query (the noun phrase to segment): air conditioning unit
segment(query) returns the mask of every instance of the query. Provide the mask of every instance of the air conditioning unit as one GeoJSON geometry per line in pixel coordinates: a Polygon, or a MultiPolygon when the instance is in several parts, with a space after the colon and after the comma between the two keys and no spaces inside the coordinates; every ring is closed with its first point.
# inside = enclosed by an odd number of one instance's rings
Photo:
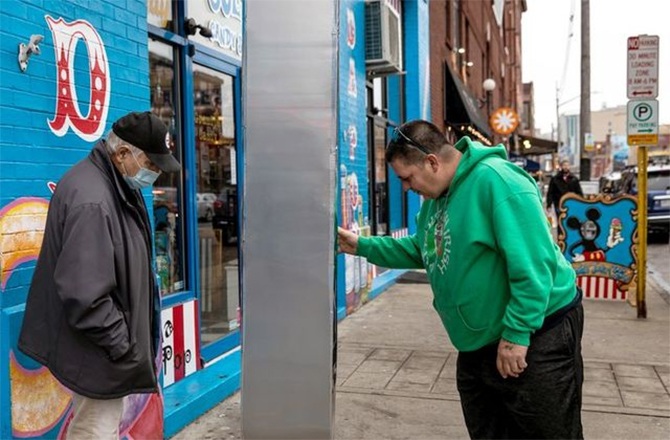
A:
{"type": "Polygon", "coordinates": [[[387,0],[365,0],[365,43],[366,69],[371,76],[379,76],[402,73],[402,39],[401,21],[399,13],[390,6],[387,0]]]}

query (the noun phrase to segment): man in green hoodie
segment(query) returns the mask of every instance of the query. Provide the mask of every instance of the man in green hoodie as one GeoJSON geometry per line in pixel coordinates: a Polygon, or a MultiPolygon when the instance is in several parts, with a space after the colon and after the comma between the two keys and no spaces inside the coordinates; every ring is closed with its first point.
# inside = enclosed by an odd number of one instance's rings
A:
{"type": "Polygon", "coordinates": [[[340,251],[363,256],[376,265],[392,268],[425,268],[434,294],[433,304],[459,354],[457,365],[457,383],[466,424],[471,438],[583,438],[581,419],[581,391],[583,379],[581,344],[583,321],[581,294],[575,283],[575,273],[554,242],[547,224],[538,187],[528,173],[507,160],[504,146],[486,147],[465,137],[452,146],[436,126],[427,121],[415,120],[398,127],[386,149],[386,159],[402,182],[404,191],[410,189],[426,198],[417,217],[417,232],[411,236],[397,239],[390,237],[360,237],[343,229],[338,230],[340,251]]]}

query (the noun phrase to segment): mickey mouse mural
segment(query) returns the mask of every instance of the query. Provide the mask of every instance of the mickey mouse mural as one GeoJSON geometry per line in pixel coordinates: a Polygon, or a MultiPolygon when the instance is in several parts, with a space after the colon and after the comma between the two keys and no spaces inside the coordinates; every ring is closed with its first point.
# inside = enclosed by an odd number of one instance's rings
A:
{"type": "Polygon", "coordinates": [[[589,208],[586,212],[586,221],[580,221],[577,217],[572,216],[567,219],[567,226],[572,229],[578,230],[581,240],[572,244],[567,252],[573,257],[572,261],[578,262],[587,261],[606,261],[606,252],[625,240],[621,234],[622,228],[620,219],[614,217],[611,221],[605,249],[601,249],[596,243],[596,239],[600,236],[601,228],[598,221],[601,217],[600,211],[596,208],[589,208]],[[584,249],[581,254],[575,252],[580,246],[584,249]]]}
{"type": "Polygon", "coordinates": [[[570,194],[563,197],[560,203],[560,213],[558,221],[558,242],[566,258],[572,263],[577,275],[577,283],[581,286],[586,298],[624,300],[628,291],[633,289],[637,265],[637,200],[627,195],[613,198],[603,194],[586,199],[576,195],[570,194]]]}

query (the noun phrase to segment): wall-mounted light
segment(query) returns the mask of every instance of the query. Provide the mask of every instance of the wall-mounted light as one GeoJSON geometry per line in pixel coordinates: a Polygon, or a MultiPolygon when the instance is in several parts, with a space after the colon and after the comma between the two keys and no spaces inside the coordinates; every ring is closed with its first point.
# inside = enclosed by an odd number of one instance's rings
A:
{"type": "Polygon", "coordinates": [[[466,51],[464,47],[457,47],[459,48],[455,48],[454,47],[453,52],[463,55],[466,51]]]}
{"type": "Polygon", "coordinates": [[[463,61],[462,64],[464,67],[470,67],[474,66],[474,63],[471,61],[463,61]]]}
{"type": "Polygon", "coordinates": [[[194,35],[199,28],[200,35],[206,38],[211,38],[213,35],[212,31],[207,27],[199,24],[193,18],[189,18],[184,22],[185,30],[187,35],[194,35]]]}
{"type": "Polygon", "coordinates": [[[496,87],[496,83],[494,79],[488,78],[483,81],[482,86],[485,92],[485,97],[479,99],[479,106],[480,108],[487,104],[489,108],[489,114],[490,112],[490,108],[491,94],[496,87]]]}

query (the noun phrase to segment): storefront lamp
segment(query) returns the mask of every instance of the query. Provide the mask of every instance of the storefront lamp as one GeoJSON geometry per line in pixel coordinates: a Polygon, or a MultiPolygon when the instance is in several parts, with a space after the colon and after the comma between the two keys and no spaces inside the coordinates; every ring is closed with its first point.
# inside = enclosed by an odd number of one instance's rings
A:
{"type": "Polygon", "coordinates": [[[484,80],[482,85],[483,89],[487,92],[491,92],[496,88],[496,84],[495,80],[491,78],[488,78],[484,80]]]}
{"type": "Polygon", "coordinates": [[[482,108],[487,103],[487,111],[490,115],[490,108],[491,94],[496,87],[496,83],[494,79],[488,78],[483,81],[482,86],[485,92],[485,97],[479,100],[479,107],[482,108]]]}

